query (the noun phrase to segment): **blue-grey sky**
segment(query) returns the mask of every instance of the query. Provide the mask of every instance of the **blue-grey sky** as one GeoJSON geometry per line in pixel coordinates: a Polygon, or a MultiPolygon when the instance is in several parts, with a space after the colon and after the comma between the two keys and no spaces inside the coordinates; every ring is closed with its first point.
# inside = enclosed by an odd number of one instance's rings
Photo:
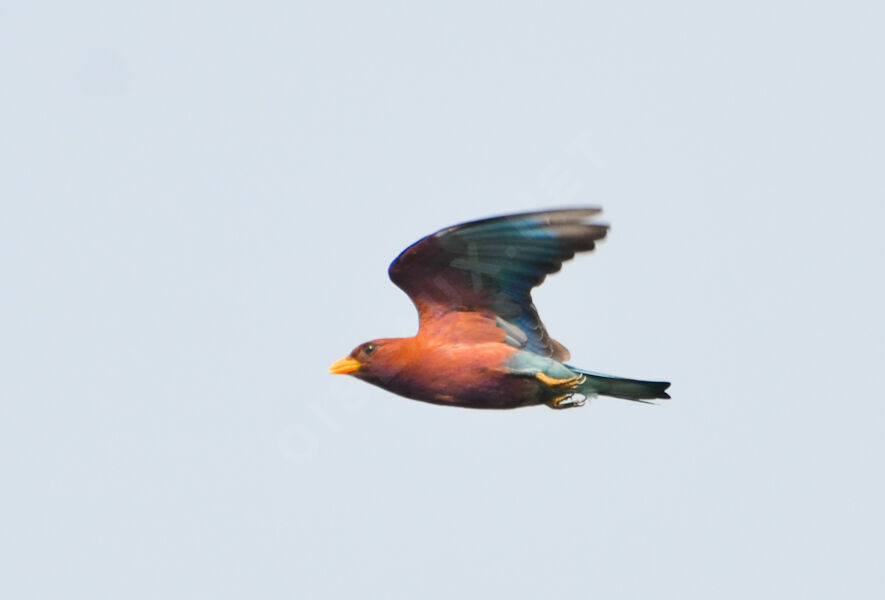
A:
{"type": "Polygon", "coordinates": [[[885,8],[875,2],[550,2],[542,3],[66,2],[5,0],[0,8],[0,373],[0,561],[3,598],[614,598],[883,597],[883,422],[885,154],[885,8]],[[501,213],[579,204],[601,204],[613,230],[599,248],[550,277],[534,298],[551,333],[571,349],[574,364],[597,371],[673,382],[673,400],[655,408],[603,397],[578,410],[471,411],[420,404],[326,371],[330,363],[367,339],[413,334],[417,318],[407,298],[386,279],[387,264],[404,246],[445,225],[501,213]]]}

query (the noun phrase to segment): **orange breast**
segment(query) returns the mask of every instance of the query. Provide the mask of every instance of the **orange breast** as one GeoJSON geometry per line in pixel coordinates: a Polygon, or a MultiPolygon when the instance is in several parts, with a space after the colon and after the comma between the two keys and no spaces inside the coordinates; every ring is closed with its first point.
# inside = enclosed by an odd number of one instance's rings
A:
{"type": "Polygon", "coordinates": [[[396,393],[415,399],[436,403],[476,407],[503,408],[539,402],[537,380],[514,375],[503,367],[517,349],[500,341],[487,341],[475,342],[475,338],[490,337],[491,331],[472,333],[468,332],[442,339],[420,336],[413,338],[414,346],[400,365],[394,376],[380,385],[396,393]]]}

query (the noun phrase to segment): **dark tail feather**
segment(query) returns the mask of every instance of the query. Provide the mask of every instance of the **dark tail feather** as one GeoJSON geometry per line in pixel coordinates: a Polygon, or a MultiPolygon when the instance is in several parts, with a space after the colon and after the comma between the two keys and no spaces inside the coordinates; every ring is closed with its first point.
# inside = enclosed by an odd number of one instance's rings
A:
{"type": "Polygon", "coordinates": [[[644,401],[658,399],[667,399],[671,397],[665,392],[670,385],[670,382],[661,382],[637,380],[615,377],[598,373],[584,371],[573,367],[568,367],[586,376],[586,380],[580,388],[581,393],[603,395],[635,401],[644,401]]]}

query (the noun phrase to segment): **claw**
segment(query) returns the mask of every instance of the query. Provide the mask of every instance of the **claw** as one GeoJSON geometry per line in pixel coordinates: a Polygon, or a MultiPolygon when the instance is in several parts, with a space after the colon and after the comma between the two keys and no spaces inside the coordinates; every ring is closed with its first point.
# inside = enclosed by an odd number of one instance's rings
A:
{"type": "Polygon", "coordinates": [[[571,393],[558,396],[551,400],[548,405],[552,408],[557,409],[562,409],[580,407],[585,404],[587,397],[583,395],[571,393]]]}

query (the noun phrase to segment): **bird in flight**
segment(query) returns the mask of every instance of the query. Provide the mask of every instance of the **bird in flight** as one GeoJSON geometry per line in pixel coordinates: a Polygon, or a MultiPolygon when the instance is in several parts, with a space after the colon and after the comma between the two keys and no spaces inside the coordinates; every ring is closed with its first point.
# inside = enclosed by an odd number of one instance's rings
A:
{"type": "Polygon", "coordinates": [[[570,357],[568,350],[548,334],[531,299],[530,291],[577,253],[589,251],[606,236],[608,225],[594,221],[602,209],[587,207],[515,214],[474,221],[445,228],[416,242],[401,253],[389,266],[389,278],[409,296],[419,312],[419,331],[414,337],[379,339],[364,343],[330,367],[331,374],[347,374],[408,398],[442,405],[501,409],[543,404],[556,409],[581,406],[587,397],[603,395],[643,402],[668,398],[668,382],[634,380],[587,371],[565,363],[570,357]]]}

